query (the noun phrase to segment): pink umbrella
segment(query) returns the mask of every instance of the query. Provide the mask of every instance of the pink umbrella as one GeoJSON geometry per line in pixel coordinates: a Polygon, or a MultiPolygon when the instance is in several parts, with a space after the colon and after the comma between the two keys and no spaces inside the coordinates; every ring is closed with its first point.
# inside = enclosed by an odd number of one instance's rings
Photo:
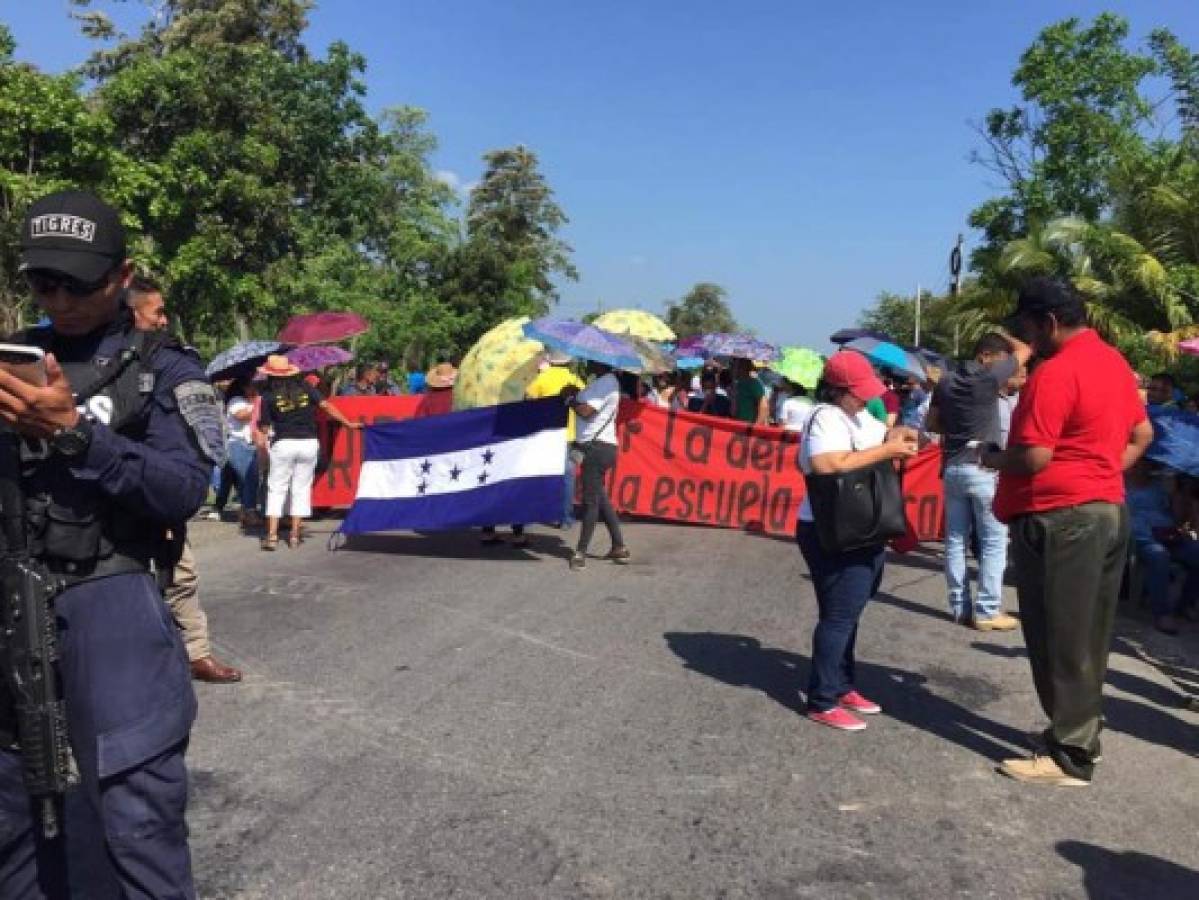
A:
{"type": "Polygon", "coordinates": [[[294,316],[290,318],[279,334],[278,340],[283,343],[300,345],[341,341],[364,333],[370,328],[366,320],[357,314],[346,312],[321,312],[294,316]]]}
{"type": "Polygon", "coordinates": [[[1192,355],[1199,355],[1199,338],[1193,338],[1180,342],[1178,346],[1180,351],[1192,355]]]}

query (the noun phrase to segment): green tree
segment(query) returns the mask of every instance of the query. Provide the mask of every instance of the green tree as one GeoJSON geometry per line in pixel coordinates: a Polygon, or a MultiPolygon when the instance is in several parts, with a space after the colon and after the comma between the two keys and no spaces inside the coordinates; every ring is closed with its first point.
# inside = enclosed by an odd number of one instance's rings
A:
{"type": "Polygon", "coordinates": [[[205,350],[250,332],[269,336],[290,313],[327,308],[350,308],[367,314],[373,325],[364,349],[399,348],[409,329],[437,332],[444,323],[415,314],[412,306],[438,312],[432,297],[435,273],[455,232],[446,211],[451,193],[434,179],[427,161],[433,147],[422,112],[398,107],[376,122],[364,111],[363,58],[337,42],[319,59],[302,42],[307,0],[165,0],[136,36],[116,35],[98,12],[85,25],[95,36],[117,43],[95,54],[89,68],[97,80],[96,100],[113,121],[120,150],[131,165],[112,170],[112,192],[138,220],[146,240],[137,250],[145,266],[164,276],[183,332],[205,350]]]}
{"type": "Polygon", "coordinates": [[[987,280],[972,282],[952,310],[949,320],[970,337],[1001,322],[1012,310],[1019,286],[1032,276],[1045,275],[1069,279],[1086,299],[1091,322],[1103,335],[1117,344],[1134,340],[1150,330],[1171,330],[1192,322],[1187,304],[1170,283],[1165,267],[1134,238],[1107,225],[1089,223],[1079,218],[1062,217],[1004,245],[987,280]]]}
{"type": "Polygon", "coordinates": [[[439,287],[441,297],[454,316],[455,349],[464,350],[497,321],[523,315],[544,315],[559,296],[554,277],[577,279],[578,274],[570,258],[572,248],[557,235],[568,221],[540,170],[535,153],[522,146],[485,153],[486,170],[478,185],[471,191],[465,224],[465,238],[447,255],[439,287]]]}
{"type": "Polygon", "coordinates": [[[979,130],[985,146],[972,157],[1003,180],[1007,193],[985,202],[970,214],[970,225],[982,229],[987,240],[975,256],[976,266],[985,266],[1004,244],[1057,216],[1072,215],[1096,222],[1107,208],[1110,198],[1106,179],[1117,161],[1145,146],[1143,131],[1153,118],[1154,106],[1140,91],[1146,77],[1160,70],[1154,55],[1127,50],[1128,21],[1105,12],[1087,26],[1074,17],[1045,28],[1023,55],[1011,81],[1021,91],[1022,103],[1006,109],[991,109],[979,130]]]}
{"type": "Polygon", "coordinates": [[[13,59],[15,44],[8,29],[0,24],[0,330],[6,335],[22,325],[27,317],[29,290],[17,272],[20,228],[29,202],[51,191],[80,185],[95,186],[104,181],[115,156],[110,150],[111,126],[105,115],[81,97],[77,75],[50,76],[13,59]]]}
{"type": "Polygon", "coordinates": [[[727,291],[716,283],[702,282],[693,286],[684,297],[677,301],[669,302],[666,308],[665,320],[681,339],[707,333],[738,332],[739,327],[726,301],[727,291]]]}
{"type": "MultiPolygon", "coordinates": [[[[883,291],[873,305],[860,314],[859,323],[862,327],[883,332],[889,335],[903,346],[915,345],[916,298],[883,291]]],[[[921,323],[920,346],[948,355],[954,352],[955,337],[953,324],[950,317],[954,310],[952,298],[925,291],[921,293],[921,323]]]]}

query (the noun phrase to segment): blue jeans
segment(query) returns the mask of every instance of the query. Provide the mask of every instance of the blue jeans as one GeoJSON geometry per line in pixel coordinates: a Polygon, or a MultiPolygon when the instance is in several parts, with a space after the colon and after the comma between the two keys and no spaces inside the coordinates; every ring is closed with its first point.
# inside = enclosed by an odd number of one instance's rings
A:
{"type": "Polygon", "coordinates": [[[1163,544],[1154,540],[1136,541],[1135,550],[1138,560],[1145,568],[1145,588],[1149,596],[1152,613],[1156,616],[1171,615],[1177,610],[1170,598],[1170,575],[1171,563],[1178,562],[1187,569],[1180,606],[1183,610],[1194,606],[1199,599],[1199,541],[1186,540],[1168,544],[1163,544]]]}
{"type": "Polygon", "coordinates": [[[1007,561],[1008,530],[992,513],[998,474],[983,469],[976,465],[951,465],[946,467],[943,480],[946,523],[945,554],[945,569],[950,609],[955,618],[991,618],[1001,612],[1003,582],[1007,561]],[[978,533],[980,550],[977,601],[972,603],[966,560],[966,551],[972,533],[976,528],[978,533]]]}
{"type": "Polygon", "coordinates": [[[241,508],[248,511],[256,509],[259,477],[257,461],[257,452],[255,447],[242,441],[230,440],[227,444],[227,460],[222,476],[214,507],[219,511],[224,509],[232,489],[236,484],[241,508]]]}
{"type": "Polygon", "coordinates": [[[574,523],[576,471],[576,467],[571,458],[571,442],[567,442],[566,457],[564,505],[562,520],[562,528],[571,528],[574,523]]]}
{"type": "Polygon", "coordinates": [[[867,603],[877,592],[881,582],[885,553],[884,545],[847,552],[830,554],[822,550],[815,526],[801,522],[797,529],[797,543],[809,570],[815,590],[819,612],[818,623],[813,634],[813,648],[807,702],[809,711],[824,712],[834,708],[842,696],[854,689],[855,664],[854,653],[859,618],[867,603]]]}

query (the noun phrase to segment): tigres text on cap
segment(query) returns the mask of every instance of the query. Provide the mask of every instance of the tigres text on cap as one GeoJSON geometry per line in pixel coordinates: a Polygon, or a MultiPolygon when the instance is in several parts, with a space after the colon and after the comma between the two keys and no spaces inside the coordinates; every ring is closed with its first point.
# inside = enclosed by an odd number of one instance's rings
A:
{"type": "Polygon", "coordinates": [[[69,238],[91,243],[95,240],[97,226],[94,221],[77,216],[65,214],[45,214],[34,217],[30,222],[30,238],[69,238]]]}

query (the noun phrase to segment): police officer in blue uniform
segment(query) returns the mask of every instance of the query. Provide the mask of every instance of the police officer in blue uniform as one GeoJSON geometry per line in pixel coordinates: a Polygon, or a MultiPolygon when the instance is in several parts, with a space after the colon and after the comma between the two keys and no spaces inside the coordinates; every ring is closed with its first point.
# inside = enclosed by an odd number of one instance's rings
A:
{"type": "Polygon", "coordinates": [[[206,496],[212,467],[223,462],[223,422],[218,401],[198,363],[168,337],[135,331],[123,297],[133,273],[118,212],[89,193],[68,190],[34,202],[23,225],[21,270],[49,323],[17,338],[46,350],[46,385],[34,386],[0,369],[0,419],[23,436],[22,475],[31,550],[67,587],[54,600],[59,633],[60,675],[70,741],[81,782],[65,796],[61,837],[45,839],[24,786],[15,730],[0,686],[0,870],[0,898],[193,898],[194,894],[186,828],[187,777],[184,756],[196,708],[186,654],[151,571],[163,550],[163,534],[190,519],[206,496]]]}

